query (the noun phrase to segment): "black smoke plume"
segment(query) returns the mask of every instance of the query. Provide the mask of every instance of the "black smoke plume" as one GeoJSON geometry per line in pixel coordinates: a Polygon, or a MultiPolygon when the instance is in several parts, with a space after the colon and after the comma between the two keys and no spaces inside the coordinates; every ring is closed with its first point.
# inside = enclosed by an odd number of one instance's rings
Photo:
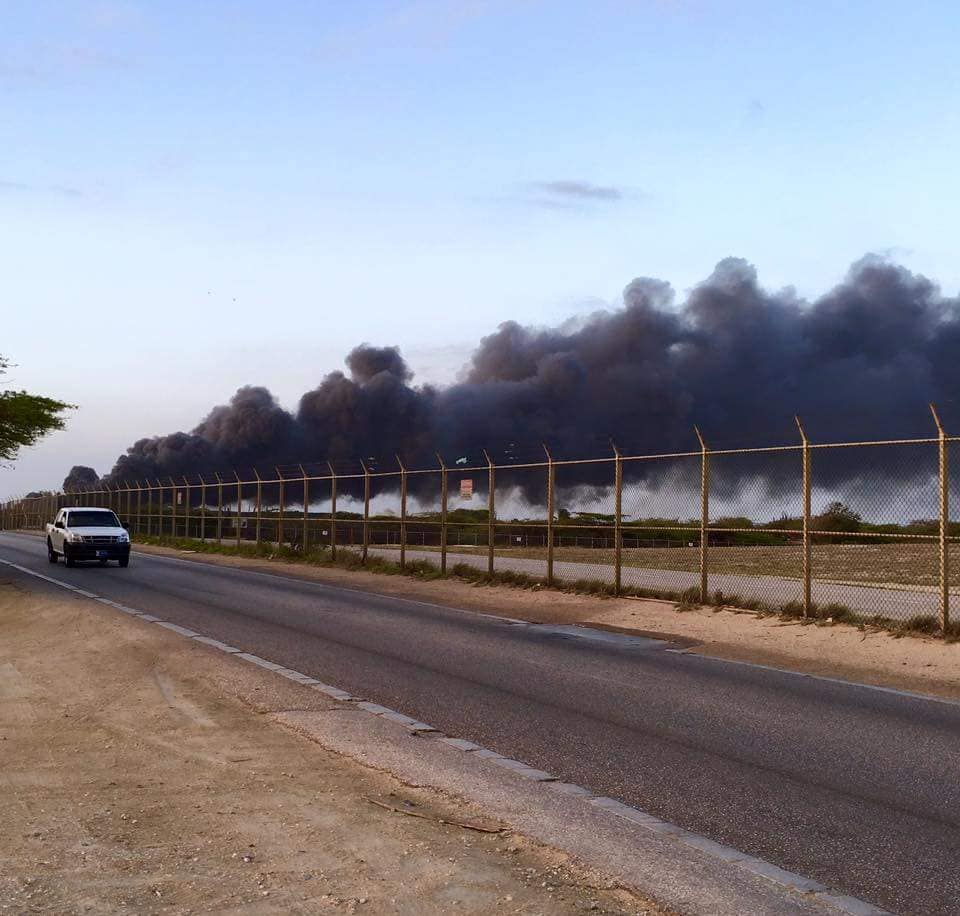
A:
{"type": "Polygon", "coordinates": [[[100,478],[96,471],[92,468],[80,465],[77,465],[72,467],[62,484],[62,490],[66,493],[80,492],[97,489],[100,483],[100,478]]]}
{"type": "Polygon", "coordinates": [[[810,303],[789,289],[774,293],[760,287],[754,267],[741,259],[726,259],[680,302],[668,282],[641,277],[627,285],[621,307],[600,311],[558,328],[529,328],[508,321],[478,344],[462,381],[446,387],[417,386],[397,347],[358,346],[345,359],[349,373],[332,372],[302,397],[294,414],[283,409],[265,388],[244,387],[190,432],[139,440],[120,457],[110,475],[111,481],[177,476],[235,468],[380,457],[388,464],[398,452],[410,466],[435,464],[435,448],[452,460],[461,455],[533,453],[545,441],[559,458],[608,455],[611,438],[625,451],[642,454],[693,450],[695,423],[713,448],[797,442],[794,414],[800,413],[814,442],[928,436],[934,433],[927,402],[936,401],[955,432],[960,430],[960,300],[943,296],[931,280],[871,255],[854,264],[842,284],[810,303]]]}

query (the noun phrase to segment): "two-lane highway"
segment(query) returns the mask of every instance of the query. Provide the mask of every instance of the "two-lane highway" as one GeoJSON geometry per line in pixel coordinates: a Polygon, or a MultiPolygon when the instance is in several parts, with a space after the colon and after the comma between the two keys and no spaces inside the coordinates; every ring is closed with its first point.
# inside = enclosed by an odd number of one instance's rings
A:
{"type": "MultiPolygon", "coordinates": [[[[319,678],[599,792],[622,799],[660,817],[895,912],[915,914],[960,914],[960,705],[730,663],[674,651],[665,643],[641,640],[594,640],[434,605],[187,560],[136,554],[129,569],[48,566],[41,539],[1,534],[0,558],[159,616],[319,678]]],[[[5,566],[0,573],[29,589],[55,588],[5,566]]]]}

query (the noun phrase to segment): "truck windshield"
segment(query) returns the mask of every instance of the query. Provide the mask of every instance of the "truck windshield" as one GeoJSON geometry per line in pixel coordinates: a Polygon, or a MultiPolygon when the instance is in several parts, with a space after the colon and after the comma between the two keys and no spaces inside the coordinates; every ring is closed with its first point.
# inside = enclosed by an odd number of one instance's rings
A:
{"type": "Polygon", "coordinates": [[[68,516],[67,522],[67,526],[71,528],[92,527],[121,527],[117,516],[111,511],[92,511],[71,511],[68,516]]]}

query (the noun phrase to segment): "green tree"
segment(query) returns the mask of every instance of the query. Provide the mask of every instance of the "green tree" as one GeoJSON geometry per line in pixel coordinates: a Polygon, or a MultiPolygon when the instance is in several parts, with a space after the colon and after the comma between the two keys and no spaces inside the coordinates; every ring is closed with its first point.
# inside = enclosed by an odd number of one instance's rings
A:
{"type": "Polygon", "coordinates": [[[830,503],[822,513],[814,517],[813,522],[814,530],[842,532],[855,532],[860,530],[862,519],[860,515],[847,505],[839,501],[835,501],[830,503]]]}
{"type": "MultiPolygon", "coordinates": [[[[63,413],[74,406],[58,400],[15,390],[1,390],[0,395],[0,463],[8,463],[15,460],[20,449],[34,444],[47,433],[64,427],[63,413]]],[[[0,356],[0,376],[5,375],[10,364],[7,358],[0,356]]]]}

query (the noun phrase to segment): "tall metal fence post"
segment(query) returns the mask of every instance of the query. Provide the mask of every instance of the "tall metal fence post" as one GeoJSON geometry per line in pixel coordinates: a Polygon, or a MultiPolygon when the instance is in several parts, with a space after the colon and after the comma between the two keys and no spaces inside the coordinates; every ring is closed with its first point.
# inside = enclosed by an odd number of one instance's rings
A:
{"type": "Polygon", "coordinates": [[[206,518],[207,496],[205,477],[201,473],[200,478],[201,485],[200,506],[200,538],[201,542],[206,542],[206,518]]]}
{"type": "Polygon", "coordinates": [[[616,596],[620,596],[622,588],[622,457],[619,448],[611,441],[615,457],[614,462],[615,477],[614,508],[615,571],[614,591],[616,596]]]}
{"type": "Polygon", "coordinates": [[[136,532],[139,536],[142,532],[142,488],[141,483],[138,479],[136,482],[137,487],[136,532]]]}
{"type": "Polygon", "coordinates": [[[949,569],[950,564],[949,549],[949,483],[948,440],[935,406],[931,402],[930,407],[938,432],[939,472],[939,616],[940,628],[945,636],[949,632],[950,620],[949,569]]]}
{"type": "Polygon", "coordinates": [[[158,536],[157,530],[156,511],[153,504],[155,499],[154,494],[155,486],[148,476],[147,481],[147,534],[158,536]]]}
{"type": "Polygon", "coordinates": [[[308,527],[309,515],[309,481],[305,470],[301,464],[299,466],[303,479],[303,520],[302,543],[302,552],[305,557],[309,547],[308,527]]]}
{"type": "Polygon", "coordinates": [[[701,508],[700,531],[700,604],[708,604],[708,542],[709,506],[709,474],[710,470],[708,449],[699,429],[695,426],[695,431],[701,446],[701,508]]]}
{"type": "Polygon", "coordinates": [[[176,508],[178,492],[176,484],[172,477],[170,477],[171,491],[171,536],[175,539],[177,535],[176,525],[177,515],[176,508]]]}
{"type": "Polygon", "coordinates": [[[337,543],[337,528],[336,524],[337,506],[337,477],[332,463],[328,461],[328,465],[331,476],[331,502],[330,525],[330,543],[331,561],[336,561],[337,543]]]}
{"type": "Polygon", "coordinates": [[[546,508],[547,520],[547,571],[546,580],[548,585],[552,585],[554,581],[554,509],[555,487],[555,470],[552,456],[547,446],[543,443],[543,448],[547,458],[547,491],[546,498],[547,504],[546,508]]]}
{"type": "Polygon", "coordinates": [[[362,564],[367,564],[369,541],[369,521],[370,499],[370,474],[365,462],[361,461],[364,477],[364,510],[362,528],[362,543],[361,560],[362,564]]]}
{"type": "Polygon", "coordinates": [[[399,455],[396,455],[397,461],[400,468],[400,495],[401,505],[400,528],[400,567],[402,571],[406,568],[407,524],[407,496],[408,484],[407,471],[399,455]]]}
{"type": "Polygon", "coordinates": [[[185,475],[183,478],[184,506],[185,513],[184,516],[184,537],[188,539],[191,537],[190,530],[192,501],[191,500],[191,487],[188,479],[185,475]]]}
{"type": "Polygon", "coordinates": [[[262,503],[262,481],[257,470],[253,469],[256,477],[255,514],[255,542],[258,547],[261,541],[262,503]]]}
{"type": "Polygon", "coordinates": [[[153,535],[153,487],[148,478],[146,481],[147,489],[146,533],[148,537],[153,535]]]}
{"type": "Polygon", "coordinates": [[[242,501],[242,483],[238,473],[234,471],[236,479],[237,494],[236,509],[236,545],[239,549],[241,542],[242,501]]]}
{"type": "Polygon", "coordinates": [[[495,540],[495,467],[487,451],[484,448],[483,453],[488,465],[488,530],[487,534],[488,542],[488,574],[493,576],[494,570],[495,540]]]}
{"type": "Polygon", "coordinates": [[[275,468],[278,480],[278,510],[277,533],[277,552],[281,553],[283,542],[284,514],[285,499],[284,484],[284,480],[278,467],[275,468]]]}
{"type": "Polygon", "coordinates": [[[795,419],[802,441],[802,485],[803,489],[802,500],[802,534],[803,614],[805,618],[809,617],[813,614],[812,597],[812,563],[811,530],[811,457],[810,444],[800,418],[796,415],[795,419]]]}
{"type": "Polygon", "coordinates": [[[448,537],[447,524],[448,502],[448,470],[442,456],[437,452],[437,458],[441,468],[440,538],[441,560],[441,573],[445,576],[447,569],[447,541],[448,537]]]}
{"type": "Polygon", "coordinates": [[[216,527],[216,539],[218,544],[222,544],[222,521],[223,499],[223,482],[218,472],[214,472],[217,482],[217,504],[216,527]]]}

